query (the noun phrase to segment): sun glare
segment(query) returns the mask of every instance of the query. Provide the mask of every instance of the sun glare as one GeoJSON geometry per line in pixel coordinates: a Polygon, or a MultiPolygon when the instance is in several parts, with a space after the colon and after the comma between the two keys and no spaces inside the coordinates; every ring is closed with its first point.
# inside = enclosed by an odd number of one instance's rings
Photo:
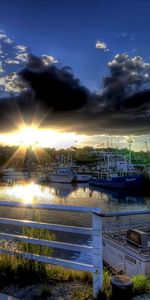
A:
{"type": "Polygon", "coordinates": [[[81,135],[77,135],[74,133],[58,132],[60,131],[45,129],[39,129],[35,127],[22,127],[21,129],[13,133],[0,135],[0,141],[2,144],[13,145],[23,146],[27,147],[32,146],[33,148],[40,147],[56,147],[54,148],[68,147],[73,146],[76,142],[80,143],[81,142],[85,139],[85,136],[81,135]]]}
{"type": "MultiPolygon", "coordinates": [[[[5,191],[5,196],[7,196],[7,198],[12,197],[10,198],[16,201],[21,201],[27,205],[34,203],[37,201],[43,202],[41,201],[51,202],[55,196],[54,193],[54,191],[51,191],[49,187],[41,187],[37,184],[33,182],[29,182],[31,183],[23,184],[17,184],[7,188],[5,191]]],[[[3,198],[3,195],[2,196],[3,198]]]]}
{"type": "Polygon", "coordinates": [[[33,202],[34,198],[34,197],[38,192],[38,186],[32,182],[30,184],[26,185],[22,186],[24,185],[19,185],[13,186],[11,190],[7,191],[8,194],[10,194],[10,196],[16,197],[16,196],[26,204],[31,204],[33,202]]]}

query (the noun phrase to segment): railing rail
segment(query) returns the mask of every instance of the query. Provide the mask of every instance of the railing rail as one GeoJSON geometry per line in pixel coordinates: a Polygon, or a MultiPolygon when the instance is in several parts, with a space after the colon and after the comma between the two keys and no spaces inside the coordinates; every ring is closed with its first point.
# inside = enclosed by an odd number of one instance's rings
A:
{"type": "MultiPolygon", "coordinates": [[[[146,215],[150,215],[150,210],[129,211],[125,212],[113,212],[103,213],[100,208],[85,207],[79,206],[72,206],[44,204],[34,203],[36,204],[27,204],[22,202],[4,201],[0,201],[0,206],[11,207],[23,208],[30,209],[35,209],[50,210],[62,212],[83,213],[91,214],[92,218],[92,227],[90,228],[81,227],[46,223],[23,220],[4,218],[0,217],[0,224],[5,225],[11,225],[23,227],[28,227],[40,229],[46,229],[52,231],[57,231],[69,233],[80,234],[92,236],[92,246],[67,243],[34,238],[29,237],[16,234],[12,234],[1,232],[0,235],[0,240],[11,241],[17,242],[17,241],[45,246],[52,248],[62,249],[72,251],[87,253],[91,253],[93,259],[92,264],[82,263],[77,261],[65,260],[53,257],[48,257],[46,256],[28,253],[21,251],[12,249],[7,247],[5,248],[0,246],[0,253],[6,253],[10,255],[16,255],[26,259],[31,259],[37,261],[43,262],[48,264],[59,265],[66,268],[71,268],[76,270],[85,271],[91,272],[93,276],[93,299],[97,296],[99,291],[102,287],[102,273],[103,269],[102,258],[102,232],[107,229],[107,224],[102,227],[102,218],[116,218],[116,224],[112,224],[111,229],[113,230],[118,226],[119,230],[125,229],[131,224],[129,219],[127,224],[123,223],[122,225],[120,222],[120,217],[146,215]]],[[[139,222],[135,225],[143,225],[143,223],[139,222]]]]}
{"type": "Polygon", "coordinates": [[[88,235],[92,236],[92,244],[91,246],[67,243],[34,238],[29,237],[16,234],[10,234],[2,232],[0,234],[0,240],[29,243],[43,246],[47,246],[53,248],[61,249],[86,253],[92,253],[93,260],[92,264],[87,264],[76,261],[65,260],[53,257],[48,257],[46,256],[28,253],[6,247],[5,248],[0,246],[0,253],[6,253],[10,255],[16,255],[26,259],[29,259],[42,262],[49,264],[59,265],[63,267],[75,269],[76,270],[92,272],[93,276],[93,298],[95,299],[102,287],[102,273],[103,269],[102,260],[102,226],[101,217],[99,216],[101,212],[101,208],[94,208],[78,206],[71,206],[44,204],[27,204],[20,202],[0,201],[0,206],[11,207],[17,207],[31,209],[40,209],[53,210],[62,212],[85,213],[90,213],[92,217],[92,228],[88,228],[72,226],[68,226],[46,223],[36,222],[23,220],[4,218],[0,218],[0,224],[20,226],[26,227],[46,229],[56,231],[62,231],[62,232],[88,235]]]}

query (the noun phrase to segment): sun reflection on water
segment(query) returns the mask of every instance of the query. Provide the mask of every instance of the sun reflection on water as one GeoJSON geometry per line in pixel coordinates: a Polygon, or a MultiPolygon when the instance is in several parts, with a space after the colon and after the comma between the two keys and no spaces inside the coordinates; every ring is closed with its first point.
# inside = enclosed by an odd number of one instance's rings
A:
{"type": "MultiPolygon", "coordinates": [[[[31,183],[18,184],[12,185],[14,186],[5,187],[5,188],[2,193],[4,194],[8,201],[8,198],[15,201],[21,201],[28,205],[29,204],[35,203],[35,202],[40,200],[41,201],[46,200],[50,202],[52,201],[54,195],[50,191],[49,189],[43,188],[37,184],[33,182],[29,182],[31,183]]],[[[0,197],[1,199],[1,194],[0,197]]]]}

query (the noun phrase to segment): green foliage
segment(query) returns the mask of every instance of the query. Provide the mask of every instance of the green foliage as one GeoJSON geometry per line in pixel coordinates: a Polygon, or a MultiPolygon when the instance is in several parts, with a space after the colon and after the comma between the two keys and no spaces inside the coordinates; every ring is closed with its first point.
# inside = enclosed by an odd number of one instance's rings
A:
{"type": "MultiPolygon", "coordinates": [[[[44,246],[32,244],[20,242],[17,244],[17,248],[18,250],[34,254],[42,255],[47,256],[52,256],[53,252],[53,250],[47,246],[44,246]]],[[[50,232],[50,231],[45,229],[27,228],[23,228],[23,235],[28,237],[29,239],[30,237],[32,238],[46,240],[55,240],[55,234],[50,232]]],[[[36,210],[34,213],[34,221],[39,222],[40,222],[40,216],[38,212],[36,210]]]]}
{"type": "MultiPolygon", "coordinates": [[[[23,165],[30,168],[30,164],[27,165],[27,161],[31,161],[35,163],[35,165],[39,165],[43,167],[48,164],[57,162],[57,157],[64,156],[69,156],[79,164],[92,164],[97,162],[99,158],[95,153],[95,150],[101,151],[101,150],[113,152],[119,154],[125,155],[128,157],[130,156],[129,149],[125,148],[121,149],[111,148],[95,148],[87,146],[81,148],[75,147],[71,147],[67,149],[61,149],[57,150],[54,148],[46,148],[42,152],[40,148],[37,149],[38,153],[38,162],[35,155],[32,149],[28,149],[26,155],[25,160],[21,152],[16,152],[18,146],[4,146],[0,145],[0,167],[6,166],[9,167],[22,168],[23,165]],[[17,153],[15,157],[13,153],[17,153]],[[10,157],[14,157],[11,160],[10,161],[10,157]]],[[[131,152],[132,162],[138,164],[145,164],[150,163],[149,158],[150,160],[150,151],[149,153],[142,151],[137,152],[132,150],[131,152]]]]}
{"type": "Polygon", "coordinates": [[[58,266],[53,266],[47,265],[47,273],[49,278],[51,278],[56,281],[61,282],[65,282],[79,280],[81,282],[91,283],[92,281],[92,277],[91,273],[78,271],[70,269],[66,269],[62,267],[58,266]]]}
{"type": "MultiPolygon", "coordinates": [[[[24,272],[24,269],[31,274],[35,274],[35,278],[37,274],[38,272],[37,280],[43,280],[47,278],[46,266],[44,263],[31,260],[26,260],[20,259],[21,261],[19,272],[24,272]]],[[[46,256],[52,256],[54,250],[47,246],[43,246],[34,244],[19,242],[16,245],[17,250],[28,253],[46,256]]],[[[46,240],[55,240],[55,235],[48,230],[44,229],[28,228],[23,228],[23,235],[29,237],[27,238],[32,238],[46,240]]],[[[34,213],[34,221],[40,222],[40,216],[39,214],[36,210],[34,213]]]]}
{"type": "MultiPolygon", "coordinates": [[[[53,250],[47,246],[36,245],[34,244],[22,243],[22,242],[18,244],[18,248],[19,250],[34,254],[42,255],[47,256],[52,256],[53,252],[53,250]]],[[[54,234],[49,232],[49,230],[42,229],[28,228],[23,228],[23,235],[28,237],[28,238],[30,237],[38,239],[47,240],[55,240],[55,236],[54,234]]]]}
{"type": "Polygon", "coordinates": [[[144,293],[150,292],[150,280],[147,276],[143,275],[137,275],[132,278],[133,286],[133,292],[136,296],[137,295],[144,293]]]}
{"type": "Polygon", "coordinates": [[[104,269],[103,276],[103,283],[102,294],[105,295],[106,299],[110,299],[110,298],[112,294],[112,289],[110,281],[111,277],[111,273],[106,269],[104,269]]]}

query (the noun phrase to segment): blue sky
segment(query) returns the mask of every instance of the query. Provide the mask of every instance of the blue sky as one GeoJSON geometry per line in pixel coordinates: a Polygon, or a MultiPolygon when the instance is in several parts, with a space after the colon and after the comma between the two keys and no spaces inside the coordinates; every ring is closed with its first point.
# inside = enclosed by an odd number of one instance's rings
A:
{"type": "Polygon", "coordinates": [[[52,55],[58,59],[62,64],[71,66],[76,76],[80,78],[83,83],[91,89],[99,89],[102,77],[108,72],[106,66],[107,62],[113,58],[118,53],[126,52],[130,55],[139,55],[144,56],[145,60],[149,60],[150,52],[150,44],[148,31],[150,26],[150,17],[149,19],[150,4],[149,0],[134,0],[130,1],[114,0],[116,1],[108,0],[105,1],[101,0],[75,0],[52,1],[50,0],[32,0],[28,1],[12,0],[0,0],[0,27],[11,37],[18,43],[24,44],[29,48],[31,52],[37,55],[46,54],[52,55]],[[95,48],[95,44],[97,40],[105,42],[111,51],[106,52],[95,48]]]}

